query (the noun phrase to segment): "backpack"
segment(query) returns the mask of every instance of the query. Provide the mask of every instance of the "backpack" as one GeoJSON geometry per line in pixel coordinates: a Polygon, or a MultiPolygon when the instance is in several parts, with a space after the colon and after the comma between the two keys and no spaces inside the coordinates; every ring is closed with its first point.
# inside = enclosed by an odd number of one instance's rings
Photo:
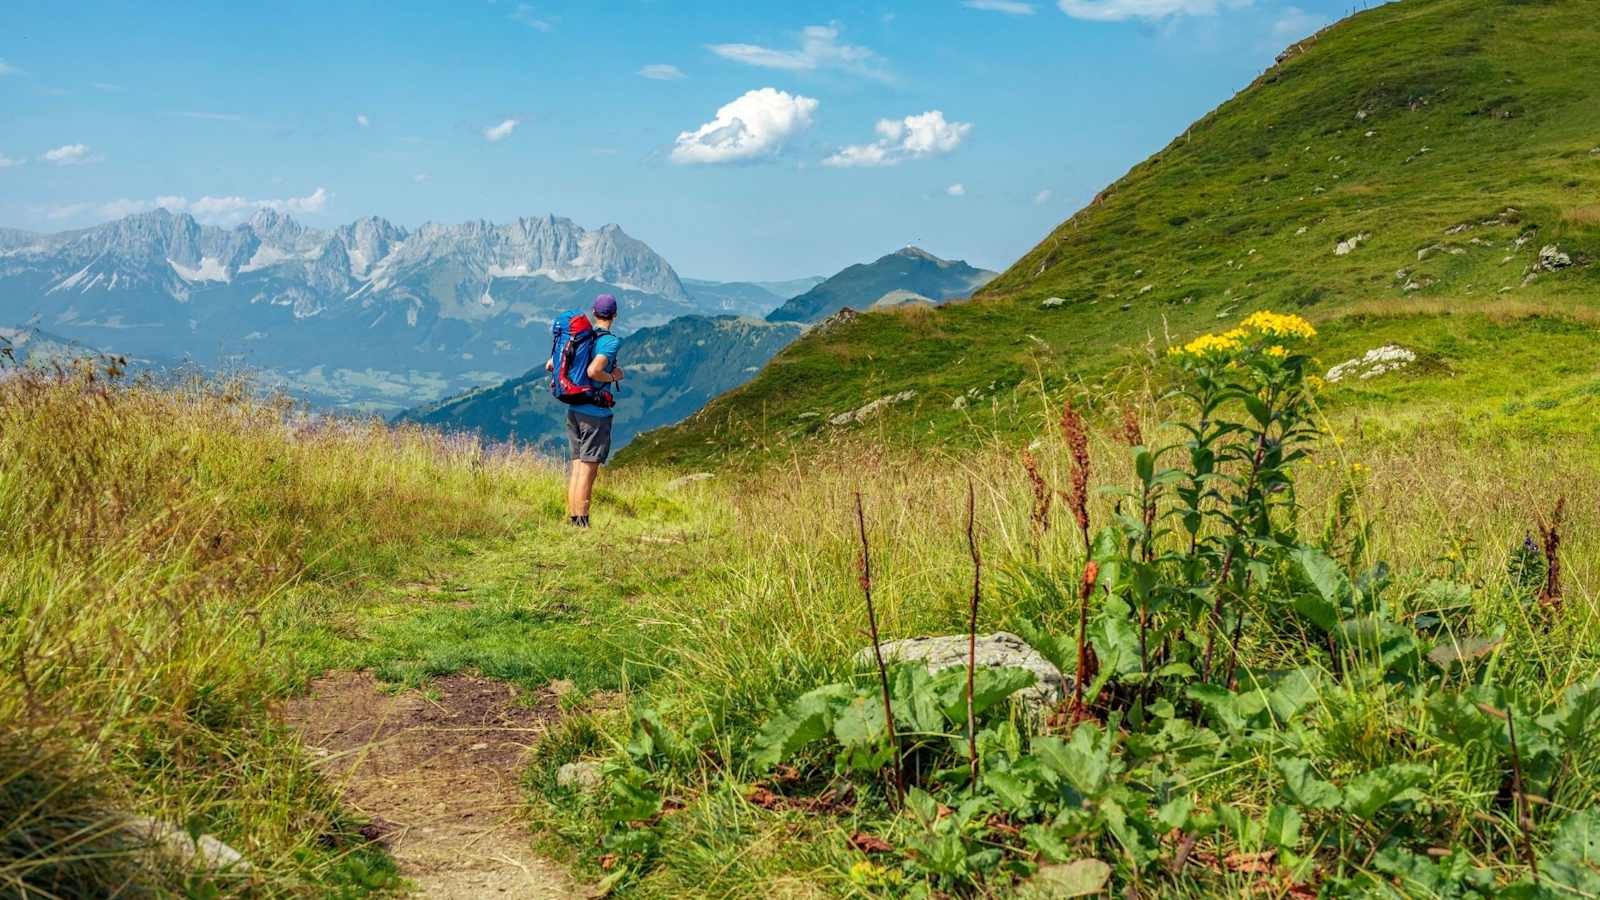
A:
{"type": "Polygon", "coordinates": [[[570,405],[593,405],[608,408],[614,405],[614,399],[609,392],[597,386],[588,375],[588,369],[594,358],[597,338],[603,332],[595,327],[581,309],[572,309],[562,314],[551,323],[552,339],[551,358],[553,373],[550,385],[551,393],[557,400],[570,405]]]}

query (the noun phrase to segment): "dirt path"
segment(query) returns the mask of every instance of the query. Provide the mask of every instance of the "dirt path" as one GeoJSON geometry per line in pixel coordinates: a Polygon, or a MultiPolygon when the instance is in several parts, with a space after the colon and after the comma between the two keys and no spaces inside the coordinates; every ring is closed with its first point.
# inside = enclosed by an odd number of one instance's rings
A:
{"type": "Polygon", "coordinates": [[[515,689],[502,682],[458,674],[432,679],[426,692],[385,693],[369,673],[344,671],[318,679],[309,695],[286,704],[285,717],[322,759],[328,776],[344,786],[346,803],[371,819],[405,875],[428,898],[473,898],[498,895],[535,898],[583,897],[586,893],[557,866],[534,854],[520,811],[523,806],[519,782],[527,749],[559,714],[554,695],[541,692],[532,706],[519,703],[515,689]]]}

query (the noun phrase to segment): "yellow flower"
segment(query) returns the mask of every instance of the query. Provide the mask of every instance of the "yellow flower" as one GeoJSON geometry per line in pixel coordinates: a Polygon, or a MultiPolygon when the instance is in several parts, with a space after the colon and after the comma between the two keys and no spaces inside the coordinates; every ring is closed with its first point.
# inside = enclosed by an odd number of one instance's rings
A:
{"type": "Polygon", "coordinates": [[[1271,345],[1264,350],[1267,356],[1280,359],[1286,357],[1287,353],[1286,349],[1280,345],[1271,345]]]}
{"type": "Polygon", "coordinates": [[[1175,347],[1168,351],[1170,356],[1190,356],[1199,358],[1212,357],[1221,357],[1239,351],[1242,347],[1245,334],[1242,330],[1236,329],[1219,334],[1207,334],[1199,336],[1181,347],[1175,347]]]}
{"type": "Polygon", "coordinates": [[[1252,314],[1240,324],[1243,329],[1278,338],[1307,339],[1315,336],[1316,332],[1309,322],[1301,317],[1291,314],[1281,314],[1263,310],[1252,314]]]}
{"type": "Polygon", "coordinates": [[[900,880],[900,873],[895,870],[891,870],[866,860],[860,860],[853,864],[849,871],[850,880],[856,884],[864,886],[881,886],[898,884],[900,880]]]}

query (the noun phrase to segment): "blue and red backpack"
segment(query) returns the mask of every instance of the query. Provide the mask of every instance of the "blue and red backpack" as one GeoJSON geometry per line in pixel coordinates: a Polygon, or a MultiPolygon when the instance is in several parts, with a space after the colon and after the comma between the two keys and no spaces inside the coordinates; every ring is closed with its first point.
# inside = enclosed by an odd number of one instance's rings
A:
{"type": "Polygon", "coordinates": [[[552,394],[557,400],[570,405],[594,405],[608,408],[614,406],[614,399],[611,393],[597,386],[588,374],[588,369],[594,358],[597,338],[603,331],[595,327],[582,309],[572,309],[560,315],[551,325],[552,338],[551,361],[553,365],[553,374],[550,386],[552,394]]]}

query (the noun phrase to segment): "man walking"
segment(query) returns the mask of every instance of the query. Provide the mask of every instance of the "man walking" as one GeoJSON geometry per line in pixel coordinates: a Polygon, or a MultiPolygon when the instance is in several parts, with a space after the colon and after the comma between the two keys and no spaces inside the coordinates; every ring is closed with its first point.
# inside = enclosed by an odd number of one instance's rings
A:
{"type": "MultiPolygon", "coordinates": [[[[610,452],[613,414],[610,394],[601,389],[601,385],[613,385],[623,381],[624,371],[617,363],[621,340],[610,332],[618,311],[617,301],[612,294],[601,294],[596,297],[591,310],[594,331],[591,361],[580,371],[587,377],[590,401],[571,403],[567,415],[567,428],[572,459],[567,496],[567,508],[570,525],[589,528],[589,510],[594,484],[600,467],[607,459],[610,452]]],[[[554,355],[545,367],[553,373],[557,364],[554,355]]],[[[559,345],[553,354],[563,353],[559,345]]]]}

